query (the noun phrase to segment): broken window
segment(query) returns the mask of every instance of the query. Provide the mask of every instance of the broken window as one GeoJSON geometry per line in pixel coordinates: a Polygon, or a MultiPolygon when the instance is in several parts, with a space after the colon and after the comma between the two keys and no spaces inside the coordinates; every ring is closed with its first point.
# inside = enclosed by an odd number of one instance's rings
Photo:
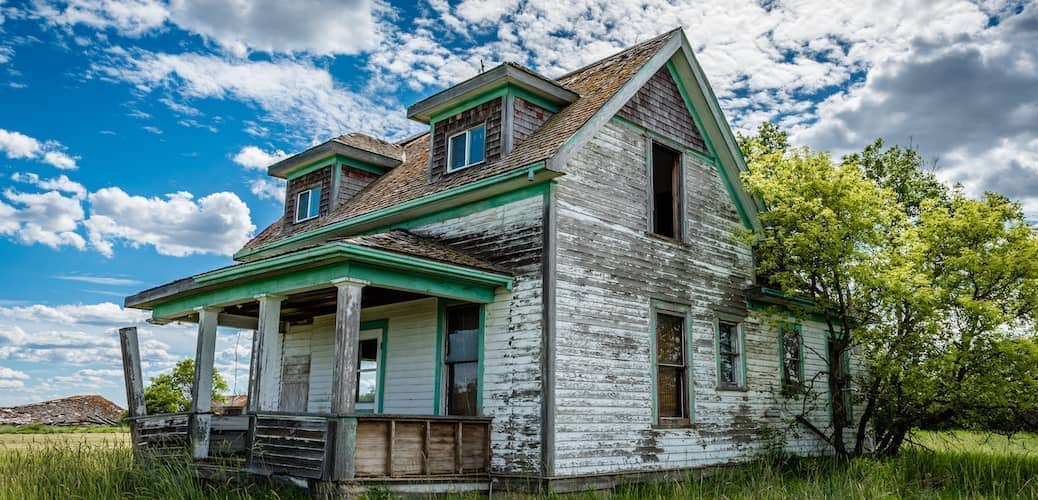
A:
{"type": "Polygon", "coordinates": [[[657,412],[660,424],[689,424],[688,404],[686,399],[687,389],[687,365],[685,351],[685,317],[657,311],[656,318],[657,412]]]}
{"type": "Polygon", "coordinates": [[[447,379],[447,398],[446,411],[448,415],[458,415],[469,416],[478,415],[478,378],[480,323],[481,308],[478,304],[467,304],[446,309],[446,327],[447,331],[445,364],[447,379]]]}
{"type": "Polygon", "coordinates": [[[780,326],[780,334],[782,361],[782,383],[785,388],[798,390],[802,388],[803,382],[802,347],[802,337],[800,325],[784,324],[780,326]]]}
{"type": "Polygon", "coordinates": [[[743,367],[742,344],[740,336],[740,330],[737,324],[721,320],[718,324],[718,354],[719,386],[725,388],[739,388],[743,386],[743,367]]]}
{"type": "Polygon", "coordinates": [[[682,239],[682,215],[683,211],[682,194],[682,179],[680,161],[681,156],[678,152],[654,142],[651,147],[651,164],[650,201],[651,223],[650,232],[663,236],[676,239],[682,239]]]}

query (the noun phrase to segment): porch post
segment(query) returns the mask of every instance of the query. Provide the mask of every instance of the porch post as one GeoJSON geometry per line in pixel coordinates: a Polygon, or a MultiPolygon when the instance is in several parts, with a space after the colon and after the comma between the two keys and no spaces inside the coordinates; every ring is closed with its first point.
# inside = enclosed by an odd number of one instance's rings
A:
{"type": "Polygon", "coordinates": [[[120,342],[127,399],[127,406],[132,447],[136,459],[140,453],[138,438],[138,422],[133,418],[144,416],[146,411],[139,346],[136,327],[119,328],[120,342]]]}
{"type": "Polygon", "coordinates": [[[346,279],[333,281],[337,289],[335,352],[335,363],[333,369],[331,411],[336,417],[330,427],[332,438],[329,456],[331,463],[327,470],[332,481],[351,480],[355,475],[356,433],[356,420],[350,416],[355,410],[357,384],[358,348],[360,324],[362,289],[368,283],[346,279]]]}
{"type": "Polygon", "coordinates": [[[331,412],[336,415],[352,414],[355,409],[357,374],[361,303],[362,287],[368,283],[345,279],[332,282],[337,288],[337,296],[335,329],[335,360],[332,383],[331,412]]]}
{"type": "Polygon", "coordinates": [[[254,342],[255,352],[252,357],[255,367],[249,370],[254,373],[254,381],[249,385],[254,392],[248,396],[248,412],[253,413],[260,411],[272,411],[277,410],[278,397],[278,385],[280,349],[278,340],[281,303],[285,297],[269,294],[256,296],[259,303],[259,319],[256,334],[258,339],[254,342]]]}
{"type": "Polygon", "coordinates": [[[208,457],[210,432],[212,416],[211,411],[213,370],[219,308],[202,307],[197,309],[199,315],[194,377],[194,382],[192,386],[192,396],[190,422],[190,438],[193,459],[203,459],[208,457]]]}

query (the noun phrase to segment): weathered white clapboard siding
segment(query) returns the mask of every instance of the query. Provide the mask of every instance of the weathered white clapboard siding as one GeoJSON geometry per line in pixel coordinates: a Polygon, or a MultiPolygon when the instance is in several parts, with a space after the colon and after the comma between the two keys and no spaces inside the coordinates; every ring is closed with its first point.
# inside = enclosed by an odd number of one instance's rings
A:
{"type": "Polygon", "coordinates": [[[541,458],[541,425],[542,279],[541,275],[543,238],[541,227],[543,212],[543,196],[536,195],[474,213],[412,229],[417,234],[441,239],[470,253],[514,272],[517,278],[512,291],[499,290],[494,303],[487,305],[486,312],[484,346],[483,415],[494,417],[491,440],[493,469],[498,472],[527,474],[539,471],[541,458]]]}
{"type": "MultiPolygon", "coordinates": [[[[361,315],[362,322],[383,319],[388,319],[386,371],[384,394],[384,413],[403,414],[431,414],[433,410],[437,311],[435,299],[430,298],[385,306],[363,309],[361,315]]],[[[330,412],[331,380],[334,362],[334,315],[315,317],[313,324],[292,326],[284,338],[284,356],[311,355],[309,394],[307,412],[330,412]]]]}
{"type": "MultiPolygon", "coordinates": [[[[645,136],[628,126],[610,122],[566,165],[566,175],[558,180],[557,330],[555,388],[555,472],[558,476],[703,466],[749,459],[761,441],[757,433],[764,427],[780,427],[793,413],[780,394],[780,364],[777,331],[771,323],[749,318],[744,325],[748,386],[746,391],[717,391],[714,323],[717,309],[746,313],[742,290],[753,284],[752,251],[735,236],[741,226],[735,207],[715,167],[690,155],[684,155],[687,221],[686,244],[647,235],[645,136]],[[650,304],[654,299],[690,306],[692,321],[689,343],[695,423],[690,429],[654,429],[652,415],[652,358],[650,352],[650,304]]],[[[790,439],[789,449],[807,454],[822,450],[821,443],[803,430],[800,439],[790,439]]],[[[822,352],[826,343],[820,330],[804,325],[805,342],[822,352]]],[[[830,417],[824,408],[810,416],[823,427],[830,417]]],[[[822,369],[809,358],[805,360],[805,375],[822,369]]]]}

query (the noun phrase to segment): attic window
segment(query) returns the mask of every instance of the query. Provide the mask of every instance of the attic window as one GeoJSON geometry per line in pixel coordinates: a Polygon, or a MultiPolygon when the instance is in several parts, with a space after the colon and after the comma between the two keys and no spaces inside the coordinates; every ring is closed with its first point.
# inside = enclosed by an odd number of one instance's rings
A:
{"type": "Polygon", "coordinates": [[[448,138],[448,156],[447,173],[453,172],[483,162],[485,157],[486,124],[478,126],[453,135],[448,138]]]}
{"type": "Polygon", "coordinates": [[[665,237],[682,240],[683,230],[683,199],[681,160],[680,153],[654,142],[651,146],[650,184],[651,232],[665,237]]]}
{"type": "Polygon", "coordinates": [[[319,215],[320,193],[320,188],[314,188],[298,193],[296,201],[295,222],[300,222],[314,218],[319,215]]]}

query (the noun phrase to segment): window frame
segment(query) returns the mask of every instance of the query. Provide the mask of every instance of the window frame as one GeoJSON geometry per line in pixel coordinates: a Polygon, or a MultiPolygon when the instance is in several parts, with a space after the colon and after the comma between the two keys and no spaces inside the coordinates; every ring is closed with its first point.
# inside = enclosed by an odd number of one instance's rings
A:
{"type": "Polygon", "coordinates": [[[735,318],[723,317],[716,317],[715,322],[715,348],[717,375],[717,390],[747,390],[747,368],[745,352],[745,337],[743,329],[743,322],[735,318]],[[736,380],[734,384],[730,384],[722,380],[721,325],[730,325],[735,337],[732,344],[736,350],[734,354],[736,360],[735,365],[735,376],[736,380]]]}
{"type": "Polygon", "coordinates": [[[303,222],[309,220],[319,217],[320,215],[321,188],[318,186],[303,190],[296,193],[296,201],[294,219],[295,223],[303,222]],[[304,194],[308,194],[307,207],[307,216],[303,218],[299,218],[299,213],[300,199],[304,194]],[[314,197],[314,191],[317,195],[315,204],[314,197]],[[312,209],[314,210],[312,216],[310,210],[312,209]]]}
{"type": "Polygon", "coordinates": [[[486,307],[482,304],[448,300],[440,300],[438,305],[437,354],[437,370],[435,376],[436,380],[435,406],[436,414],[449,416],[450,373],[449,364],[471,363],[474,361],[454,362],[448,362],[448,345],[450,338],[448,315],[450,310],[466,306],[477,306],[478,331],[477,338],[477,373],[475,403],[475,416],[483,416],[483,383],[485,320],[486,307]]]}
{"type": "Polygon", "coordinates": [[[445,172],[449,174],[460,171],[485,162],[486,160],[486,122],[484,122],[448,136],[446,140],[446,146],[447,150],[446,159],[445,172]],[[471,132],[480,128],[484,128],[483,139],[483,158],[476,162],[470,162],[470,156],[471,150],[470,146],[471,136],[471,132]],[[453,145],[453,139],[463,135],[465,136],[464,156],[464,162],[462,166],[456,168],[452,168],[452,162],[454,150],[453,145]]]}
{"type": "Polygon", "coordinates": [[[685,157],[685,147],[659,138],[646,135],[646,165],[647,189],[646,193],[647,215],[647,233],[654,237],[677,241],[682,243],[686,242],[687,226],[687,216],[685,157]],[[654,211],[655,207],[655,190],[653,149],[655,145],[672,151],[677,157],[677,169],[679,180],[676,185],[678,192],[672,196],[677,198],[678,204],[675,213],[677,219],[673,237],[656,232],[654,211]]]}
{"type": "Polygon", "coordinates": [[[784,390],[790,390],[801,391],[805,387],[804,372],[804,338],[802,325],[798,323],[784,323],[779,324],[778,332],[779,352],[779,363],[781,383],[784,390]],[[787,373],[785,360],[786,356],[786,346],[784,340],[785,332],[789,330],[795,331],[798,338],[797,369],[797,382],[792,382],[787,379],[787,373]]]}
{"type": "Polygon", "coordinates": [[[651,386],[652,396],[652,419],[654,428],[688,428],[693,426],[695,422],[695,397],[693,371],[693,356],[690,348],[691,344],[689,336],[692,332],[691,309],[689,305],[672,303],[656,300],[652,300],[650,308],[650,322],[649,329],[651,386]],[[659,370],[660,366],[657,349],[658,338],[656,328],[660,314],[681,318],[683,331],[682,330],[683,383],[681,408],[685,416],[681,417],[663,417],[659,415],[659,370]]]}

